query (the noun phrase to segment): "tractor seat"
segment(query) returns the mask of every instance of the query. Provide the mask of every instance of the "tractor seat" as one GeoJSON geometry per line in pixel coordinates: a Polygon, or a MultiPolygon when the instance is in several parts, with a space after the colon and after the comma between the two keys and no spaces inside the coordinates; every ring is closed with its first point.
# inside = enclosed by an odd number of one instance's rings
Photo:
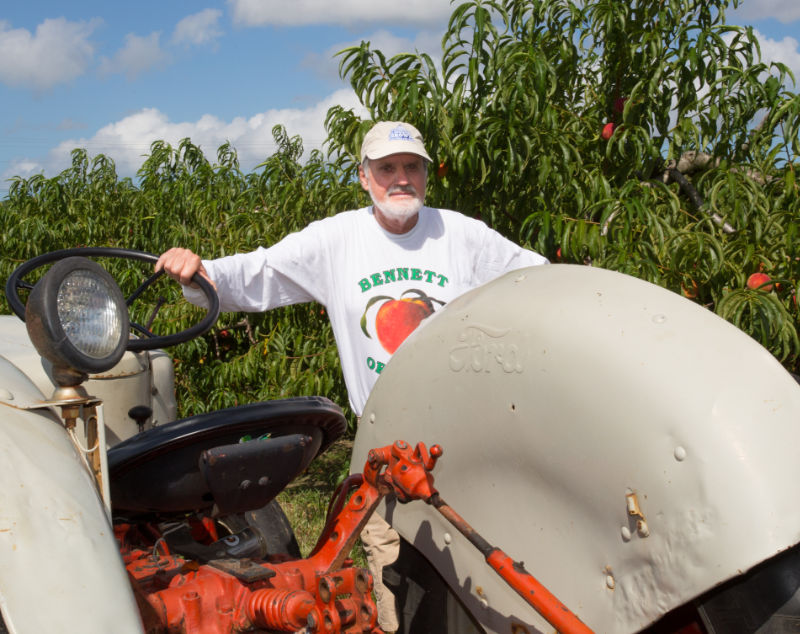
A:
{"type": "Polygon", "coordinates": [[[108,461],[113,512],[116,516],[167,519],[193,512],[211,509],[218,514],[238,513],[260,508],[269,502],[309,465],[314,458],[345,432],[346,421],[340,408],[325,397],[301,397],[261,402],[230,408],[177,420],[136,435],[111,448],[108,453],[108,461]]]}

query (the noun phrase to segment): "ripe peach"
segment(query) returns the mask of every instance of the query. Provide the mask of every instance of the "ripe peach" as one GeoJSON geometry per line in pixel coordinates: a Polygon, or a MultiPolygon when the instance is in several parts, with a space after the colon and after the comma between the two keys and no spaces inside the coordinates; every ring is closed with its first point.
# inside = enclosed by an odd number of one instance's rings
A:
{"type": "Polygon", "coordinates": [[[601,133],[601,138],[607,141],[611,138],[614,132],[615,128],[615,124],[612,122],[608,122],[603,126],[601,133]]]}
{"type": "Polygon", "coordinates": [[[767,273],[757,272],[749,276],[746,284],[748,288],[755,290],[771,291],[773,288],[773,284],[766,284],[772,280],[767,273]]]}

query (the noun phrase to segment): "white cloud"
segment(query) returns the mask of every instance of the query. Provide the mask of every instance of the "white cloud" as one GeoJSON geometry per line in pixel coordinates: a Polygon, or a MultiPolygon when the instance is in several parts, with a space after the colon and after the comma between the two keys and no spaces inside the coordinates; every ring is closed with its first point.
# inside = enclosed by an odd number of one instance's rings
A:
{"type": "Polygon", "coordinates": [[[110,74],[125,73],[130,80],[141,73],[152,68],[169,63],[170,57],[160,46],[160,32],[154,32],[147,36],[139,36],[131,33],[125,36],[125,44],[111,59],[103,58],[100,65],[100,74],[110,74]]]}
{"type": "Polygon", "coordinates": [[[95,48],[88,38],[101,21],[93,20],[86,22],[70,22],[63,18],[45,19],[37,26],[35,34],[23,28],[11,29],[8,22],[0,20],[0,81],[9,85],[29,87],[38,90],[46,90],[60,83],[68,83],[85,72],[92,60],[95,48]]]}
{"type": "Polygon", "coordinates": [[[360,45],[362,40],[369,41],[371,48],[379,50],[388,58],[399,53],[413,52],[428,53],[438,67],[441,59],[441,46],[442,32],[420,31],[413,40],[397,36],[385,30],[379,30],[371,35],[348,42],[339,43],[320,54],[308,54],[302,62],[303,67],[310,69],[319,77],[328,78],[338,78],[339,66],[341,58],[335,54],[346,48],[360,45]]]}
{"type": "Polygon", "coordinates": [[[20,159],[11,162],[10,166],[2,176],[1,183],[4,190],[9,185],[8,180],[14,176],[18,176],[24,178],[28,178],[44,171],[44,165],[40,162],[28,159],[20,159]]]}
{"type": "Polygon", "coordinates": [[[372,35],[363,39],[370,41],[371,47],[379,50],[388,57],[403,52],[413,52],[418,51],[430,54],[441,53],[441,43],[442,33],[435,34],[430,31],[419,31],[413,41],[406,38],[399,37],[385,30],[379,30],[372,35]]]}
{"type": "Polygon", "coordinates": [[[444,25],[451,15],[453,8],[448,0],[407,0],[403,2],[377,2],[373,0],[296,0],[289,2],[282,0],[227,0],[232,9],[234,22],[246,26],[261,26],[265,25],[292,26],[315,24],[334,24],[346,26],[369,23],[380,23],[400,26],[417,25],[444,25]]]}
{"type": "Polygon", "coordinates": [[[785,24],[787,24],[796,20],[800,20],[800,2],[797,0],[747,0],[741,3],[738,9],[730,14],[747,19],[758,20],[774,18],[785,24]]]}
{"type": "MultiPolygon", "coordinates": [[[[796,83],[800,83],[800,42],[794,38],[787,36],[780,40],[775,40],[765,35],[756,29],[752,30],[758,41],[761,52],[761,61],[768,66],[774,62],[779,62],[785,64],[794,73],[795,77],[796,83]]],[[[728,33],[723,38],[726,43],[730,44],[734,37],[733,34],[728,33]]]]}
{"type": "Polygon", "coordinates": [[[195,14],[186,17],[179,21],[174,31],[172,38],[172,42],[176,44],[191,45],[196,45],[213,44],[224,34],[219,25],[219,20],[222,14],[221,10],[211,9],[206,9],[195,14]]]}
{"type": "Polygon", "coordinates": [[[795,75],[796,83],[800,83],[800,43],[797,39],[788,36],[779,41],[770,38],[764,35],[757,30],[753,30],[759,41],[762,57],[762,61],[768,64],[771,62],[780,62],[788,66],[795,75]]]}
{"type": "Polygon", "coordinates": [[[325,139],[324,120],[329,108],[337,104],[354,110],[361,117],[369,116],[350,89],[341,89],[307,109],[273,109],[247,117],[236,117],[228,122],[208,113],[195,121],[172,122],[167,115],[155,108],[144,109],[99,129],[92,137],[71,139],[61,143],[42,160],[25,158],[14,162],[2,176],[2,180],[18,175],[26,177],[41,172],[51,177],[70,165],[70,154],[76,147],[85,148],[91,156],[103,154],[113,159],[121,176],[134,176],[143,163],[153,141],[163,140],[176,147],[181,139],[188,137],[201,148],[210,161],[216,161],[216,150],[225,142],[230,142],[237,151],[242,168],[247,172],[277,150],[272,135],[272,128],[278,124],[283,124],[290,136],[301,135],[306,154],[313,149],[321,149],[325,139]]]}

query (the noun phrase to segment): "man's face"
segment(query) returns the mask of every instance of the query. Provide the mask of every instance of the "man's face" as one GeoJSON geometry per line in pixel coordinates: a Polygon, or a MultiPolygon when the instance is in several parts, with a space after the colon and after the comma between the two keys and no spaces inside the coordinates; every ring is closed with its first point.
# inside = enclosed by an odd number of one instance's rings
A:
{"type": "Polygon", "coordinates": [[[360,167],[359,175],[362,186],[370,195],[375,206],[391,221],[398,223],[406,222],[418,213],[424,202],[426,178],[427,174],[424,159],[414,154],[402,153],[368,161],[367,172],[360,167]]]}

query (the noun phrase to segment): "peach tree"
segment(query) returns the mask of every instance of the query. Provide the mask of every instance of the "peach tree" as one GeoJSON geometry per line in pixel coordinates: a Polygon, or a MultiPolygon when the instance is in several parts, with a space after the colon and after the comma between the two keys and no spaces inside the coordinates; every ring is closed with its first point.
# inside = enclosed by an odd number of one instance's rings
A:
{"type": "MultiPolygon", "coordinates": [[[[678,292],[725,317],[760,341],[792,371],[798,371],[798,292],[800,288],[800,192],[796,176],[800,146],[800,96],[790,89],[793,79],[785,66],[762,63],[752,30],[725,24],[725,0],[594,0],[471,0],[455,4],[440,50],[387,57],[366,43],[341,52],[341,69],[373,119],[407,119],[422,129],[435,163],[429,177],[428,202],[483,218],[502,233],[559,261],[604,267],[634,275],[678,292]]],[[[4,281],[16,264],[45,251],[82,245],[131,247],[157,253],[175,244],[189,247],[210,258],[273,243],[312,220],[368,203],[356,179],[358,147],[370,123],[339,107],[327,116],[328,155],[315,150],[305,159],[301,140],[279,126],[273,131],[278,150],[250,173],[241,171],[234,147],[222,145],[212,160],[187,138],[175,146],[155,141],[135,178],[120,178],[111,159],[74,149],[71,166],[54,177],[14,178],[0,207],[5,229],[0,236],[0,276],[4,281]]],[[[323,307],[305,304],[260,315],[227,313],[211,333],[174,350],[182,413],[193,413],[260,399],[321,393],[347,404],[335,346],[323,307]]],[[[160,290],[169,300],[161,310],[167,329],[179,330],[192,313],[173,284],[160,290]]],[[[425,311],[425,297],[388,298],[371,309],[390,311],[393,302],[406,301],[425,311]]],[[[125,285],[134,285],[142,273],[124,267],[115,272],[125,285]]]]}
{"type": "MultiPolygon", "coordinates": [[[[54,177],[13,178],[7,198],[0,203],[6,229],[0,236],[0,277],[4,282],[13,269],[25,260],[51,250],[84,246],[115,246],[159,253],[173,245],[187,246],[206,257],[216,257],[269,244],[315,219],[358,204],[360,188],[332,161],[325,160],[317,151],[301,162],[302,143],[278,126],[273,133],[279,149],[253,172],[242,173],[235,150],[226,144],[219,148],[214,163],[187,138],[174,147],[162,141],[153,143],[135,181],[118,176],[113,161],[102,154],[91,159],[83,149],[73,150],[71,166],[54,177]]],[[[175,366],[181,414],[191,414],[252,401],[308,394],[324,394],[346,407],[347,401],[334,341],[322,306],[303,305],[263,314],[223,314],[213,332],[171,350],[175,366]]],[[[163,295],[165,300],[157,317],[161,334],[185,328],[196,309],[181,299],[179,285],[163,280],[148,301],[138,303],[142,324],[163,295]]],[[[150,272],[146,267],[106,261],[125,291],[131,292],[150,272]]],[[[0,302],[3,314],[10,312],[4,298],[0,302]]]]}
{"type": "MultiPolygon", "coordinates": [[[[478,216],[502,232],[558,261],[589,264],[629,273],[683,294],[736,324],[764,344],[790,369],[797,370],[799,344],[797,296],[800,279],[800,193],[796,176],[800,151],[800,96],[789,89],[794,79],[785,65],[763,63],[753,30],[726,24],[726,0],[594,0],[470,0],[456,5],[439,51],[386,56],[366,42],[340,52],[340,69],[374,119],[408,119],[422,130],[436,163],[429,185],[429,202],[478,216]],[[747,280],[754,272],[768,275],[776,283],[749,288],[747,280]]],[[[342,108],[333,108],[326,119],[332,149],[355,162],[360,141],[369,124],[342,108]]]]}

